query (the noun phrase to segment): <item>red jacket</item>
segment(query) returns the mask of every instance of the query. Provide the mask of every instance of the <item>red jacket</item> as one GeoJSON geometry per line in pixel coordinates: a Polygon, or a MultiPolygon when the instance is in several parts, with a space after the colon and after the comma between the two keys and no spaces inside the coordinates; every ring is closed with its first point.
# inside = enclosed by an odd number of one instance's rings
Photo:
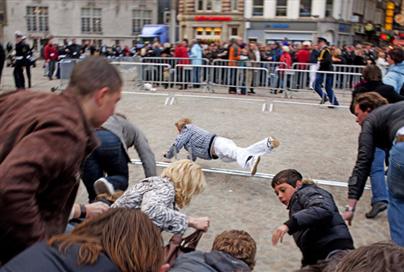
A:
{"type": "Polygon", "coordinates": [[[98,144],[92,128],[87,121],[78,100],[68,92],[58,95],[43,92],[19,91],[0,96],[0,223],[0,260],[3,264],[33,243],[64,232],[79,186],[79,172],[81,163],[98,144]]]}
{"type": "Polygon", "coordinates": [[[302,63],[309,63],[310,61],[310,55],[311,53],[309,49],[300,49],[296,54],[296,58],[297,62],[302,63]]]}
{"type": "MultiPolygon", "coordinates": [[[[175,48],[174,57],[179,58],[189,58],[188,52],[186,47],[182,45],[179,45],[175,48]]],[[[179,59],[178,64],[190,64],[190,61],[188,60],[180,60],[179,59]]]]}
{"type": "Polygon", "coordinates": [[[56,61],[58,60],[58,52],[56,48],[51,44],[48,44],[45,46],[44,53],[45,60],[49,60],[56,61]]]}

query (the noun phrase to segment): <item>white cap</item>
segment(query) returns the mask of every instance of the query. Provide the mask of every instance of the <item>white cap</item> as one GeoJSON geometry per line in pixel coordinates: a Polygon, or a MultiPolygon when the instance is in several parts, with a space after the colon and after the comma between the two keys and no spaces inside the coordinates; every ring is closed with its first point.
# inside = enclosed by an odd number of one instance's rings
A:
{"type": "Polygon", "coordinates": [[[289,52],[290,50],[291,49],[287,46],[282,46],[282,50],[285,52],[289,52]]]}
{"type": "Polygon", "coordinates": [[[311,46],[311,42],[309,41],[304,41],[303,44],[303,46],[311,46]]]}
{"type": "Polygon", "coordinates": [[[24,37],[24,34],[20,31],[16,31],[15,34],[16,37],[24,37]]]}

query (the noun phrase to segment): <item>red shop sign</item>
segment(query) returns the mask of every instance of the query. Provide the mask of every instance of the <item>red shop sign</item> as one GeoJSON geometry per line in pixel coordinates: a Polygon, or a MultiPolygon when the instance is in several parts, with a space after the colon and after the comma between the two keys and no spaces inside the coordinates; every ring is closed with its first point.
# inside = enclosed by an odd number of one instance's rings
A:
{"type": "Polygon", "coordinates": [[[232,21],[232,17],[218,16],[195,16],[194,19],[196,21],[232,21]]]}

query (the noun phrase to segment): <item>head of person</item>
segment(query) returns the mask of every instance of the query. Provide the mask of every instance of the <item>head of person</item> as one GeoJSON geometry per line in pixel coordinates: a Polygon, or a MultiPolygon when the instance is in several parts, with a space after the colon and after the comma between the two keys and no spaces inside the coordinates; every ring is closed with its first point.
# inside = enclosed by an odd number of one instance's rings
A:
{"type": "Polygon", "coordinates": [[[255,258],[257,249],[255,240],[246,231],[240,230],[228,230],[230,231],[225,231],[220,234],[216,236],[212,246],[212,250],[224,252],[230,255],[235,258],[244,262],[253,270],[256,261],[255,258]]]}
{"type": "Polygon", "coordinates": [[[402,271],[404,266],[404,248],[396,245],[390,242],[378,242],[370,245],[363,246],[352,251],[341,259],[341,260],[333,271],[338,272],[350,271],[351,272],[374,271],[402,271]]]}
{"type": "Polygon", "coordinates": [[[284,52],[289,53],[290,49],[288,46],[284,45],[283,47],[282,45],[282,51],[284,52]]]}
{"type": "Polygon", "coordinates": [[[310,49],[311,45],[311,42],[309,41],[304,41],[302,44],[304,49],[310,49]]]}
{"type": "Polygon", "coordinates": [[[387,62],[390,64],[398,64],[404,61],[404,50],[401,48],[396,47],[391,50],[387,52],[387,62]]]}
{"type": "Polygon", "coordinates": [[[190,160],[179,160],[172,163],[165,168],[161,173],[161,177],[165,177],[169,178],[174,185],[175,189],[175,203],[179,208],[183,208],[187,206],[190,202],[193,196],[199,194],[205,189],[206,183],[204,175],[201,166],[190,160]]]}
{"type": "Polygon", "coordinates": [[[87,220],[80,224],[69,234],[64,234],[52,237],[47,243],[59,249],[60,252],[65,252],[67,248],[73,245],[80,245],[80,251],[77,257],[77,261],[79,265],[90,265],[96,262],[101,253],[105,253],[120,271],[143,271],[158,272],[164,261],[163,242],[160,231],[144,213],[137,209],[114,208],[96,217],[87,220]]]}
{"type": "Polygon", "coordinates": [[[328,45],[328,41],[324,38],[323,37],[319,37],[317,40],[317,44],[318,44],[320,48],[328,45]]]}
{"type": "Polygon", "coordinates": [[[382,80],[382,73],[379,67],[375,65],[371,64],[372,65],[368,65],[363,69],[362,74],[364,80],[369,82],[370,81],[378,81],[378,82],[382,80]]]}
{"type": "Polygon", "coordinates": [[[119,72],[116,68],[103,57],[95,56],[91,56],[76,64],[71,75],[69,83],[65,92],[70,93],[77,97],[83,109],[85,115],[89,121],[93,126],[98,127],[107,120],[109,116],[113,114],[115,109],[116,104],[120,99],[123,82],[119,72]]]}
{"type": "Polygon", "coordinates": [[[303,183],[303,178],[301,174],[297,170],[293,169],[287,169],[279,172],[273,177],[271,185],[275,192],[280,202],[287,206],[288,206],[291,199],[293,195],[297,190],[297,189],[301,187],[303,183]]]}
{"type": "Polygon", "coordinates": [[[369,92],[358,95],[355,99],[353,104],[354,106],[354,113],[356,117],[356,122],[360,125],[362,125],[365,120],[370,112],[371,112],[378,107],[388,104],[388,101],[383,97],[379,94],[375,92],[369,92]]]}
{"type": "Polygon", "coordinates": [[[24,34],[20,31],[16,31],[15,34],[16,43],[17,43],[23,40],[24,38],[24,34]]]}
{"type": "Polygon", "coordinates": [[[192,122],[192,120],[188,118],[182,118],[178,120],[175,124],[176,127],[179,133],[187,124],[191,124],[192,122]]]}

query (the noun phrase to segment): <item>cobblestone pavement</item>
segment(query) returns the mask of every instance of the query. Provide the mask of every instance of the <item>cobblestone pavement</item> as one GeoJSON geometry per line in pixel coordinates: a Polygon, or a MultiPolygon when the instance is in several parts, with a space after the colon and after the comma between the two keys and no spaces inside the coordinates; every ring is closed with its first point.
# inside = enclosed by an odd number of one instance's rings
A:
{"type": "MultiPolygon", "coordinates": [[[[269,91],[259,89],[256,96],[248,96],[248,100],[239,100],[246,97],[225,95],[226,89],[218,89],[213,95],[199,90],[191,90],[186,93],[203,97],[178,97],[173,105],[165,105],[166,93],[174,94],[161,89],[151,95],[139,94],[133,87],[133,83],[126,82],[125,90],[117,110],[125,115],[145,132],[158,161],[162,161],[162,156],[177,135],[173,123],[181,117],[189,117],[198,125],[222,136],[230,138],[243,147],[270,135],[282,141],[280,147],[270,154],[262,158],[258,171],[273,174],[285,168],[296,168],[306,177],[328,180],[347,181],[355,162],[359,127],[347,108],[332,109],[317,106],[286,104],[282,102],[302,102],[318,103],[318,97],[312,93],[295,93],[293,99],[285,99],[280,95],[262,96],[269,91]],[[274,103],[273,112],[261,112],[263,101],[274,103]]],[[[208,185],[205,192],[193,199],[189,207],[184,210],[186,214],[197,216],[209,216],[211,220],[211,227],[201,240],[200,249],[209,250],[215,236],[224,230],[233,229],[244,229],[252,235],[258,244],[256,271],[292,271],[299,268],[301,255],[291,236],[285,237],[283,243],[275,247],[271,246],[271,233],[279,225],[288,219],[287,210],[277,199],[271,188],[269,179],[206,173],[208,185]]],[[[370,206],[369,190],[366,190],[357,210],[353,224],[350,228],[356,247],[389,238],[388,228],[385,212],[373,220],[366,219],[364,215],[370,206]]],[[[42,76],[42,70],[36,67],[33,74],[33,89],[47,91],[52,87],[58,85],[58,81],[49,81],[42,76]]],[[[332,192],[341,211],[346,203],[346,187],[324,187],[332,192]]],[[[204,168],[216,167],[230,169],[239,169],[236,163],[226,163],[219,161],[199,161],[204,168]]],[[[13,88],[12,73],[11,68],[6,68],[2,83],[3,92],[13,88]]],[[[142,178],[143,172],[142,167],[132,165],[130,180],[132,184],[142,178]]],[[[350,102],[350,93],[341,94],[337,97],[346,105],[350,102]]],[[[86,201],[86,196],[81,187],[77,201],[86,201]]],[[[179,157],[185,158],[186,154],[182,152],[179,157]]],[[[133,158],[138,158],[133,150],[133,158]]]]}

